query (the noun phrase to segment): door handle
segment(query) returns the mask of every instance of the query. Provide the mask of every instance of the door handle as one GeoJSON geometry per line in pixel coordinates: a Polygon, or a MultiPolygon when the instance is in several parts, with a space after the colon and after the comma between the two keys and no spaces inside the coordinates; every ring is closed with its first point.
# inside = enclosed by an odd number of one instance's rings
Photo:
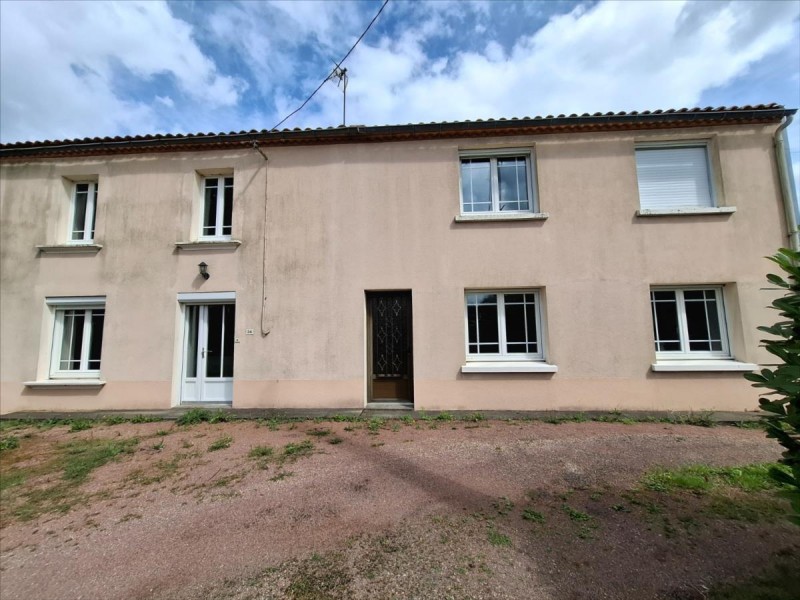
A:
{"type": "Polygon", "coordinates": [[[202,348],[201,353],[201,357],[204,358],[206,357],[206,349],[204,348],[202,348]]]}

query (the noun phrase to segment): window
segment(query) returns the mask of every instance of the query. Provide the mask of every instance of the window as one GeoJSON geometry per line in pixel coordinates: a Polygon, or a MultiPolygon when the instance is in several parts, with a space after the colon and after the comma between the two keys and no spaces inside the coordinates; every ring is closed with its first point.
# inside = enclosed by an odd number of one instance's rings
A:
{"type": "Polygon", "coordinates": [[[466,296],[467,360],[544,360],[544,355],[541,340],[541,322],[538,291],[526,290],[507,292],[468,292],[466,296]]]}
{"type": "Polygon", "coordinates": [[[516,151],[486,154],[462,153],[460,167],[461,189],[461,213],[511,213],[534,212],[532,165],[530,152],[516,151]]]}
{"type": "Polygon", "coordinates": [[[90,298],[64,298],[48,299],[47,303],[54,309],[55,322],[51,355],[50,378],[99,377],[101,360],[105,306],[105,298],[92,297],[90,298]]]}
{"type": "Polygon", "coordinates": [[[636,148],[636,164],[640,203],[640,208],[644,211],[672,211],[715,208],[715,204],[713,187],[711,181],[707,146],[703,144],[673,146],[641,146],[636,148]]]}
{"type": "Polygon", "coordinates": [[[693,287],[691,288],[657,288],[651,290],[651,303],[656,354],[658,358],[730,358],[725,320],[722,292],[720,287],[693,287]]]}
{"type": "Polygon", "coordinates": [[[201,238],[224,239],[230,239],[232,231],[233,176],[227,176],[222,177],[204,177],[203,194],[204,192],[201,228],[201,238]]]}
{"type": "Polygon", "coordinates": [[[97,182],[76,182],[74,186],[74,194],[71,209],[70,229],[68,241],[72,244],[90,244],[94,242],[96,207],[98,188],[97,182]]]}

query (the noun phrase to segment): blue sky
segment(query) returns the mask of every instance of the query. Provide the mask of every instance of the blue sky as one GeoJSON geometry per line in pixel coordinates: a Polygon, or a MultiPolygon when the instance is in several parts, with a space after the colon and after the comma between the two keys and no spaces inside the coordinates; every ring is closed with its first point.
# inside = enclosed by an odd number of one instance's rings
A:
{"type": "MultiPolygon", "coordinates": [[[[800,1],[602,2],[414,2],[391,0],[376,24],[348,60],[348,124],[387,124],[482,118],[777,102],[793,108],[800,107],[800,1]]],[[[18,2],[0,1],[0,138],[3,142],[152,133],[179,133],[271,128],[303,100],[349,48],[379,8],[381,0],[354,2],[18,2]]],[[[330,81],[307,107],[284,125],[288,127],[334,126],[341,124],[341,91],[330,81]]],[[[790,138],[796,175],[800,165],[800,127],[792,125],[790,138]]]]}

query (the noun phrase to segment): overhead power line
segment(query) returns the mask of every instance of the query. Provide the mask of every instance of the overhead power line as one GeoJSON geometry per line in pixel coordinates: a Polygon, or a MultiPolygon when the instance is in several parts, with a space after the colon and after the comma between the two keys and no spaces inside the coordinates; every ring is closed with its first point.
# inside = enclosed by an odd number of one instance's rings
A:
{"type": "Polygon", "coordinates": [[[337,70],[341,70],[341,66],[355,49],[368,32],[380,15],[390,0],[385,0],[380,8],[359,37],[345,55],[322,81],[319,85],[303,103],[296,109],[269,130],[270,132],[274,131],[293,116],[305,107],[330,78],[336,76],[337,70]]]}

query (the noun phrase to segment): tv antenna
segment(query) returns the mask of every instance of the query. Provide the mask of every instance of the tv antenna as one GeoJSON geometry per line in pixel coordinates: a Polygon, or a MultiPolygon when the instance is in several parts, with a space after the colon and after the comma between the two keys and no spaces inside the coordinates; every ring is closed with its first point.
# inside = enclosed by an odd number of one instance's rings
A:
{"type": "Polygon", "coordinates": [[[341,86],[343,94],[343,106],[342,127],[346,126],[346,93],[348,81],[347,68],[343,68],[337,63],[336,66],[328,77],[328,80],[338,79],[337,87],[341,86]]]}

